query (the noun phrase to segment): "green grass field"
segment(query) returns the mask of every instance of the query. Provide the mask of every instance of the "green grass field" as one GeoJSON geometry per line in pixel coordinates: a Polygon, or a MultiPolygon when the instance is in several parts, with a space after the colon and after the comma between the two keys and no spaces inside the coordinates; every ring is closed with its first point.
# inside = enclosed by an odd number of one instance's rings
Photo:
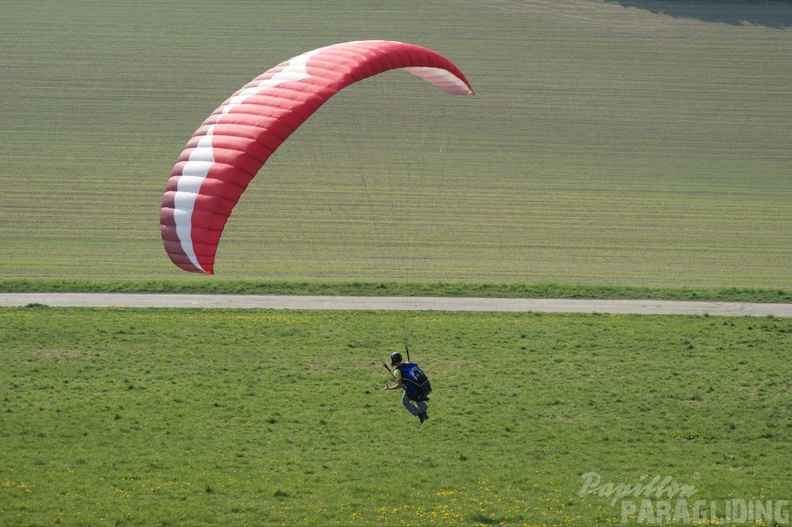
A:
{"type": "Polygon", "coordinates": [[[788,470],[792,433],[789,348],[792,320],[774,319],[576,315],[197,310],[58,309],[29,307],[0,309],[0,453],[0,525],[620,525],[623,499],[583,491],[583,474],[598,472],[603,482],[639,484],[643,475],[667,477],[697,490],[689,499],[717,503],[722,513],[727,500],[785,500],[792,494],[788,470]],[[401,407],[397,393],[379,391],[389,377],[380,364],[408,336],[413,357],[430,374],[434,389],[427,423],[421,425],[401,407]]]}
{"type": "MultiPolygon", "coordinates": [[[[792,16],[784,3],[610,0],[319,2],[135,2],[0,2],[0,291],[83,291],[447,295],[792,302],[792,68],[792,16]],[[167,177],[182,147],[204,118],[242,84],[289,57],[329,43],[376,38],[407,41],[437,49],[458,64],[476,89],[475,98],[452,98],[397,71],[356,85],[336,96],[283,145],[250,186],[225,230],[214,278],[187,275],[169,262],[159,240],[158,212],[167,177]]],[[[411,312],[349,312],[335,311],[0,308],[0,526],[177,525],[563,525],[788,523],[792,437],[790,374],[791,319],[411,312]],[[434,385],[429,422],[421,426],[400,407],[397,393],[379,391],[389,378],[379,362],[406,340],[434,385]],[[680,494],[650,495],[652,510],[640,509],[642,496],[614,497],[614,489],[646,484],[657,476],[686,487],[689,521],[675,507],[680,494]],[[754,506],[750,523],[725,519],[740,503],[754,506]],[[757,505],[781,507],[758,521],[757,505]],[[590,472],[599,474],[602,486],[585,485],[590,472]]]]}
{"type": "Polygon", "coordinates": [[[792,289],[792,155],[788,125],[792,120],[792,42],[783,12],[777,7],[687,2],[681,13],[675,2],[661,3],[671,15],[596,0],[476,2],[443,0],[429,3],[416,1],[333,3],[161,2],[150,4],[96,2],[2,2],[0,169],[0,268],[5,279],[137,280],[170,279],[191,283],[202,280],[175,269],[164,254],[158,232],[158,209],[168,175],[183,145],[205,117],[233,91],[274,64],[317,46],[354,39],[380,38],[410,41],[437,49],[459,64],[477,91],[473,98],[452,98],[408,75],[395,71],[349,88],[331,101],[273,155],[234,212],[219,250],[218,279],[244,280],[466,281],[679,287],[747,287],[792,289]]]}

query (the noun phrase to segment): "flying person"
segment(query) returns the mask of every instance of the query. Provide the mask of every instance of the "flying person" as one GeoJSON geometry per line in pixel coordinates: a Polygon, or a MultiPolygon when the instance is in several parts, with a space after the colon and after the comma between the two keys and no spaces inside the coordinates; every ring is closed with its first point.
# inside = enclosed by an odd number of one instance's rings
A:
{"type": "Polygon", "coordinates": [[[421,424],[429,418],[427,412],[428,407],[426,403],[429,400],[427,396],[431,393],[431,386],[427,377],[416,364],[410,362],[402,363],[403,357],[398,351],[391,355],[391,364],[395,369],[393,375],[396,380],[395,384],[391,386],[385,386],[382,391],[395,390],[403,388],[402,404],[412,415],[418,417],[421,424]]]}

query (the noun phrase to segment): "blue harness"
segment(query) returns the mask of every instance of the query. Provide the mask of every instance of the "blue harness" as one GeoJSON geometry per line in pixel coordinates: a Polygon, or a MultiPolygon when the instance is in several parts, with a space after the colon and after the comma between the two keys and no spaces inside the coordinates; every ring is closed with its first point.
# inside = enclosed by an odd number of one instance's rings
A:
{"type": "Polygon", "coordinates": [[[425,400],[432,390],[430,383],[427,377],[417,365],[413,363],[408,363],[397,366],[402,375],[402,384],[409,398],[414,401],[419,402],[425,400]]]}

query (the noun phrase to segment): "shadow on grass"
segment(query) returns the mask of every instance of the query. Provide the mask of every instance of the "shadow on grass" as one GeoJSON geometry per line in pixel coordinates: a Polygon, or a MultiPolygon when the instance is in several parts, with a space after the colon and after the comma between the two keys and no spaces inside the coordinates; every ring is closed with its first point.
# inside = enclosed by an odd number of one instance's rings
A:
{"type": "Polygon", "coordinates": [[[473,525],[502,525],[510,522],[507,519],[494,517],[483,514],[477,514],[472,517],[473,525]]]}
{"type": "Polygon", "coordinates": [[[619,4],[626,8],[635,8],[647,10],[653,13],[679,18],[696,19],[706,22],[723,23],[736,26],[753,25],[779,29],[792,27],[792,1],[788,0],[605,0],[606,3],[619,4]]]}

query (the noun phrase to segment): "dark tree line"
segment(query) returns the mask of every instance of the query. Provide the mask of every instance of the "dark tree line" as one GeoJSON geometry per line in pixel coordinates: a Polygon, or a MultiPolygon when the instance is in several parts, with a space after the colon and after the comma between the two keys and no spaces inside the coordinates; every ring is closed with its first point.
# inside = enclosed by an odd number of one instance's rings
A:
{"type": "Polygon", "coordinates": [[[706,22],[723,23],[738,26],[753,25],[778,28],[792,27],[792,0],[604,0],[608,3],[619,4],[626,8],[635,8],[647,10],[654,13],[679,18],[685,18],[701,20],[706,22]]]}

